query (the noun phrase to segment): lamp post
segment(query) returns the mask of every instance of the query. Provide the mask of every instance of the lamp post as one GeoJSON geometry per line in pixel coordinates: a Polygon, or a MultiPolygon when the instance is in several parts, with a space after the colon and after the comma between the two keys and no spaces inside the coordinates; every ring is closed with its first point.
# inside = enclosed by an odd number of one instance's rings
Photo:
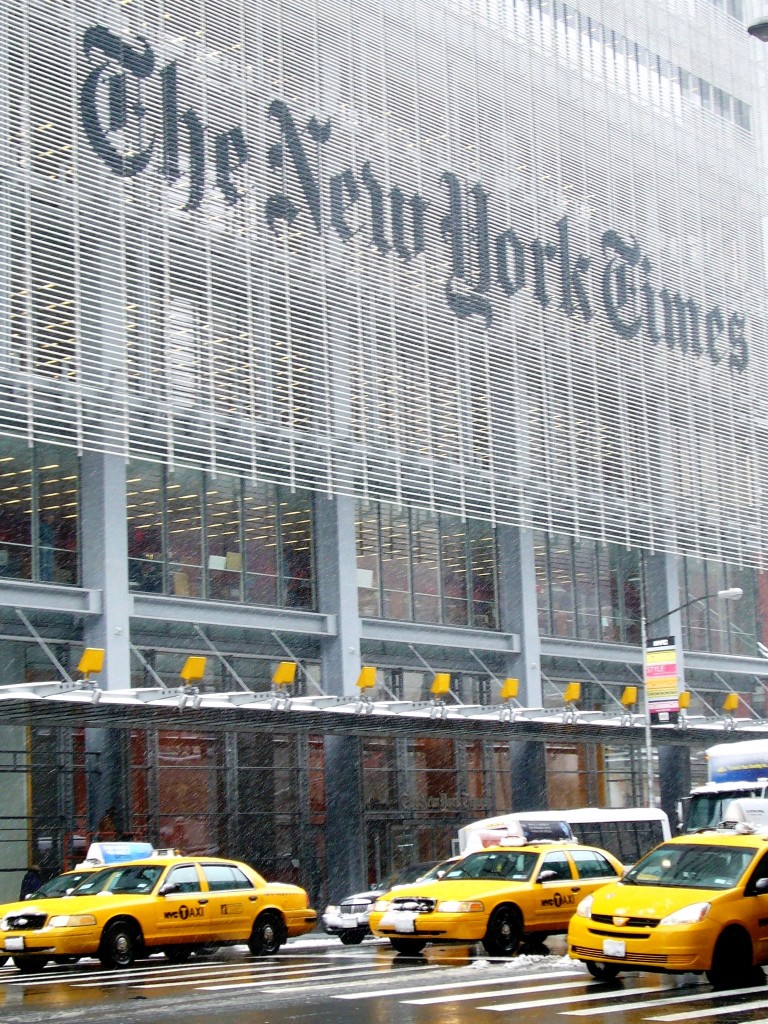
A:
{"type": "Polygon", "coordinates": [[[763,16],[748,26],[747,30],[749,34],[763,42],[768,42],[768,16],[763,16]]]}
{"type": "Polygon", "coordinates": [[[743,595],[743,589],[734,587],[702,595],[691,599],[649,620],[645,614],[645,604],[641,592],[641,651],[643,671],[644,699],[645,704],[644,715],[644,725],[648,802],[650,806],[655,806],[655,790],[652,760],[652,743],[651,714],[648,690],[648,679],[646,659],[646,654],[648,646],[648,629],[657,623],[680,611],[696,603],[715,598],[728,601],[739,600],[743,595]]]}

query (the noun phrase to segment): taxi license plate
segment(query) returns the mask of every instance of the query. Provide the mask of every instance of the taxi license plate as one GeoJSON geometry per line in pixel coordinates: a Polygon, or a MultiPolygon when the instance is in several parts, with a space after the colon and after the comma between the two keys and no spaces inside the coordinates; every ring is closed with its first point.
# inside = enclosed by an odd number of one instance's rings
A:
{"type": "Polygon", "coordinates": [[[605,939],[603,943],[603,953],[607,956],[622,958],[626,957],[626,943],[621,940],[605,939]]]}
{"type": "Polygon", "coordinates": [[[9,937],[5,939],[4,947],[6,951],[18,951],[24,949],[24,936],[19,937],[9,937]]]}
{"type": "Polygon", "coordinates": [[[416,931],[415,926],[416,913],[411,911],[394,911],[390,910],[385,914],[380,923],[382,927],[394,927],[395,931],[399,933],[407,933],[412,934],[416,931]]]}
{"type": "Polygon", "coordinates": [[[357,917],[354,915],[345,915],[340,915],[341,925],[344,927],[357,927],[357,917]]]}

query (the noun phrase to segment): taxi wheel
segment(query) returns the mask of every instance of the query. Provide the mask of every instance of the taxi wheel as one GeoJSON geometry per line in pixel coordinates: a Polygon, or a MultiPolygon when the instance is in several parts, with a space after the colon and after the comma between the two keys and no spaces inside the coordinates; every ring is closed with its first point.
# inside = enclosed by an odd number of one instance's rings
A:
{"type": "Polygon", "coordinates": [[[518,908],[511,906],[504,906],[496,909],[489,921],[482,943],[487,953],[493,956],[512,956],[519,950],[523,940],[523,920],[518,908]]]}
{"type": "Polygon", "coordinates": [[[193,945],[179,945],[163,949],[164,957],[171,963],[182,963],[190,959],[194,951],[193,945]]]}
{"type": "Polygon", "coordinates": [[[621,966],[616,964],[585,961],[585,965],[588,971],[593,978],[599,981],[606,982],[610,982],[615,980],[621,972],[621,966]]]}
{"type": "Polygon", "coordinates": [[[396,952],[401,954],[418,955],[426,947],[426,942],[421,940],[407,939],[402,938],[400,939],[390,938],[390,943],[392,947],[396,952]]]}
{"type": "Polygon", "coordinates": [[[258,917],[254,923],[248,945],[251,954],[255,956],[272,955],[278,952],[279,948],[286,940],[285,926],[277,914],[270,912],[265,912],[258,917]]]}
{"type": "Polygon", "coordinates": [[[131,921],[116,921],[107,926],[102,934],[98,957],[104,967],[111,968],[128,968],[134,963],[140,946],[140,936],[136,927],[131,921]]]}
{"type": "Polygon", "coordinates": [[[710,970],[706,971],[706,977],[715,989],[723,989],[739,987],[744,983],[749,983],[754,972],[752,960],[752,945],[748,935],[740,930],[731,930],[721,934],[715,946],[710,970]]]}
{"type": "Polygon", "coordinates": [[[42,957],[23,956],[13,957],[14,966],[23,974],[35,974],[41,972],[46,966],[47,960],[42,957]]]}
{"type": "Polygon", "coordinates": [[[344,945],[354,945],[362,943],[367,933],[365,929],[351,929],[338,932],[340,940],[344,945]]]}

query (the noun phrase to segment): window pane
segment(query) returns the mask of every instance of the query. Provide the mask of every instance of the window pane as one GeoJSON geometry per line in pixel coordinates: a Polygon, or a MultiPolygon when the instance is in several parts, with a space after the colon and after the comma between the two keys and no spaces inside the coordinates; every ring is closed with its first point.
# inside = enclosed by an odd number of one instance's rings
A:
{"type": "Polygon", "coordinates": [[[277,606],[277,514],[275,488],[271,485],[246,482],[244,497],[244,519],[246,586],[245,598],[248,603],[277,606]]]}
{"type": "Polygon", "coordinates": [[[79,583],[78,534],[79,466],[75,451],[43,445],[36,448],[38,494],[39,580],[72,585],[79,583]]]}
{"type": "Polygon", "coordinates": [[[163,551],[162,528],[163,506],[163,468],[158,465],[142,462],[130,462],[127,468],[127,516],[129,571],[129,585],[131,589],[144,592],[161,592],[163,588],[163,551]]]}
{"type": "Polygon", "coordinates": [[[240,480],[236,478],[220,476],[216,481],[208,480],[206,491],[206,516],[208,567],[208,595],[214,600],[237,601],[242,599],[241,577],[242,573],[242,556],[240,540],[241,514],[240,480]]]}
{"type": "Polygon", "coordinates": [[[31,580],[32,572],[31,539],[32,505],[32,450],[23,442],[4,438],[0,458],[0,577],[31,580]]]}
{"type": "Polygon", "coordinates": [[[167,498],[168,552],[171,592],[178,596],[201,597],[202,539],[202,504],[201,499],[202,473],[192,470],[181,469],[168,475],[166,488],[167,498]]]}

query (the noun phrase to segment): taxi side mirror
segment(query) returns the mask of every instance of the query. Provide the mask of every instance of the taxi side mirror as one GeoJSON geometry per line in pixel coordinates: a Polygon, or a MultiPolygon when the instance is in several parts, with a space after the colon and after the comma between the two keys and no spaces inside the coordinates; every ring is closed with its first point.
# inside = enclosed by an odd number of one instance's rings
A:
{"type": "Polygon", "coordinates": [[[158,891],[158,895],[163,896],[180,892],[181,891],[181,887],[179,883],[165,883],[158,891]]]}
{"type": "Polygon", "coordinates": [[[547,881],[555,880],[559,877],[557,872],[551,869],[543,869],[538,875],[536,880],[539,884],[547,881]]]}

